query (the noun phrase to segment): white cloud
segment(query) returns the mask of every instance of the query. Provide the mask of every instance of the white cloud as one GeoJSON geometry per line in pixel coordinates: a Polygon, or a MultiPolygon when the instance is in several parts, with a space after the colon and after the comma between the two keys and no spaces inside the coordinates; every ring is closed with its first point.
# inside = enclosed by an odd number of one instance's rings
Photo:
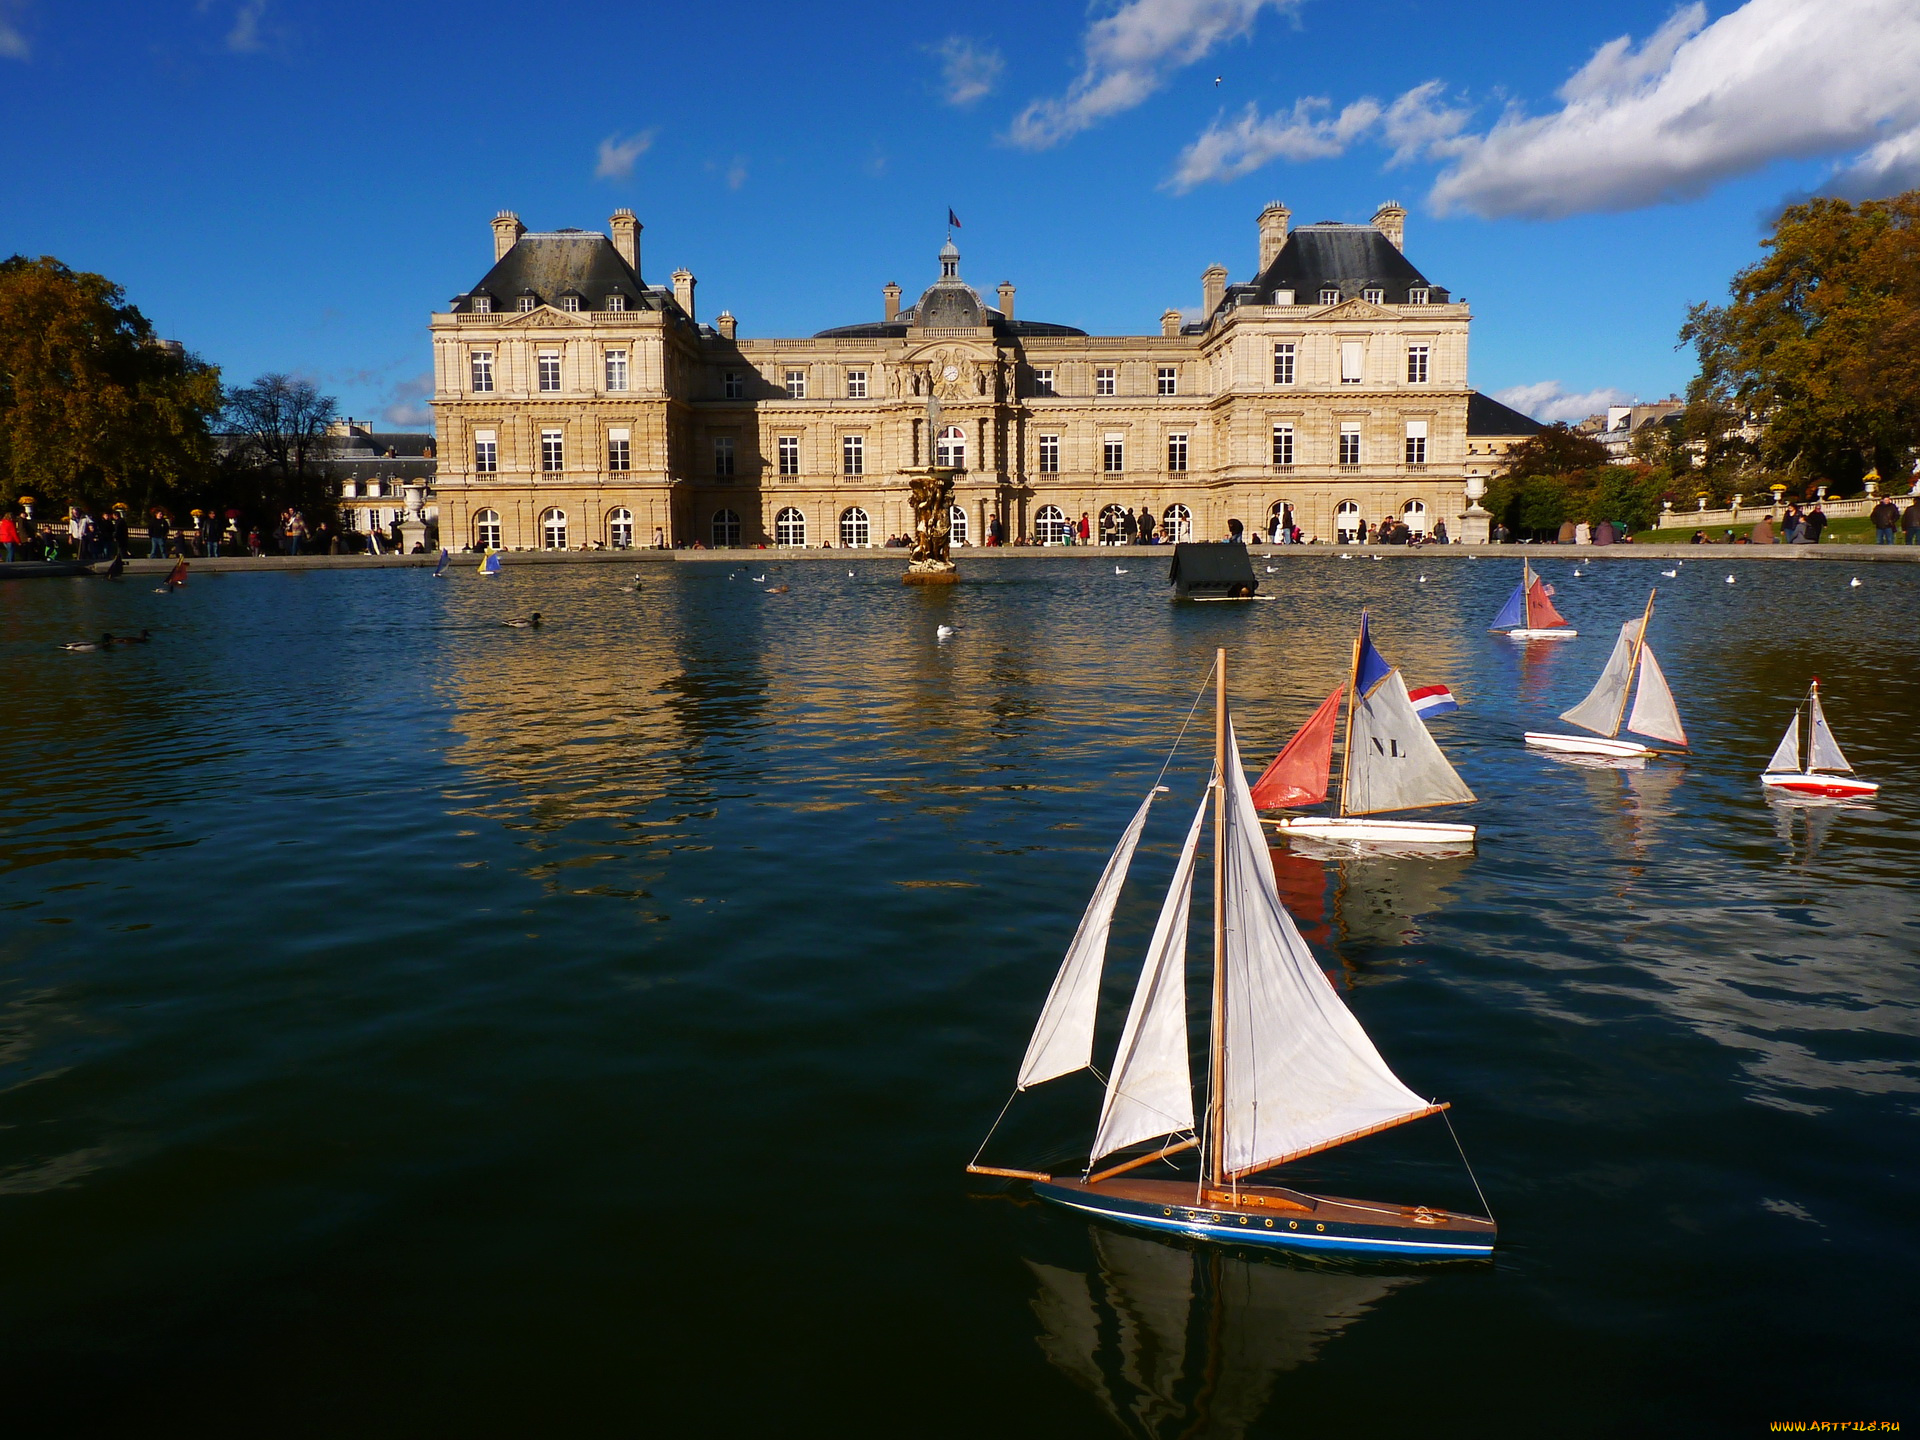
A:
{"type": "Polygon", "coordinates": [[[1131,0],[1089,26],[1084,39],[1085,58],[1082,71],[1062,97],[1034,101],[1013,120],[1008,139],[1023,148],[1044,150],[1112,116],[1137,106],[1161,87],[1172,72],[1200,60],[1218,45],[1248,35],[1262,11],[1296,9],[1301,0],[1131,0]]]}
{"type": "Polygon", "coordinates": [[[1630,392],[1611,387],[1603,387],[1585,392],[1568,392],[1558,380],[1548,380],[1511,387],[1495,392],[1492,398],[1544,423],[1576,423],[1613,405],[1631,403],[1634,397],[1630,392]]]}
{"type": "Polygon", "coordinates": [[[1700,196],[1720,182],[1779,160],[1835,155],[1873,146],[1849,174],[1898,173],[1920,123],[1920,7],[1911,0],[1750,0],[1704,27],[1705,7],[1694,3],[1679,11],[1637,50],[1625,36],[1605,44],[1561,89],[1564,108],[1539,118],[1510,113],[1483,136],[1459,138],[1454,166],[1440,176],[1430,196],[1436,207],[1496,216],[1554,218],[1589,211],[1620,210],[1700,196]]]}
{"type": "Polygon", "coordinates": [[[992,92],[1004,67],[1004,59],[998,50],[961,36],[950,36],[930,50],[941,59],[943,97],[948,105],[963,106],[972,104],[992,92]]]}
{"type": "Polygon", "coordinates": [[[616,132],[599,143],[595,177],[605,179],[631,179],[638,158],[652,146],[656,132],[652,129],[623,138],[616,132]]]}
{"type": "Polygon", "coordinates": [[[226,48],[236,53],[253,53],[264,49],[264,44],[260,31],[260,23],[266,8],[266,0],[243,0],[236,10],[233,26],[225,37],[226,48]]]}
{"type": "Polygon", "coordinates": [[[1404,164],[1421,157],[1456,153],[1472,143],[1471,139],[1460,135],[1472,113],[1472,107],[1449,107],[1439,102],[1444,88],[1443,83],[1435,79],[1416,87],[1399,96],[1381,117],[1381,136],[1392,149],[1389,166],[1404,164]]]}
{"type": "Polygon", "coordinates": [[[1310,97],[1298,100],[1290,111],[1263,117],[1251,103],[1235,122],[1218,119],[1182,152],[1167,186],[1181,194],[1203,183],[1231,181],[1279,159],[1297,161],[1336,157],[1381,119],[1382,109],[1373,99],[1358,100],[1331,117],[1322,117],[1332,106],[1326,98],[1310,97]]]}
{"type": "MultiPolygon", "coordinates": [[[[23,33],[5,18],[4,14],[0,14],[0,58],[5,58],[25,61],[30,58],[30,46],[23,33]]],[[[10,8],[0,3],[0,10],[10,8]]]]}
{"type": "Polygon", "coordinates": [[[743,187],[748,177],[748,167],[744,157],[735,157],[727,168],[725,176],[729,189],[737,191],[743,187]]]}
{"type": "Polygon", "coordinates": [[[400,426],[426,426],[431,424],[433,417],[429,401],[434,389],[434,380],[431,371],[409,380],[403,381],[396,385],[390,395],[384,412],[384,418],[388,423],[400,426]]]}
{"type": "Polygon", "coordinates": [[[1852,200],[1889,196],[1920,186],[1920,127],[1881,142],[1841,169],[1820,190],[1852,200]]]}

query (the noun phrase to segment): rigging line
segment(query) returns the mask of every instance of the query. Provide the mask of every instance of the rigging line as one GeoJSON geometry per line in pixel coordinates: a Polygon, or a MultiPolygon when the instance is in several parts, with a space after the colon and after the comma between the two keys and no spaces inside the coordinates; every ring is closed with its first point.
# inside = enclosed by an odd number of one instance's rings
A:
{"type": "Polygon", "coordinates": [[[1195,700],[1154,782],[1156,787],[1161,783],[1201,702],[1205,697],[1217,663],[1217,659],[1210,667],[1196,696],[1195,700]]]}
{"type": "Polygon", "coordinates": [[[970,1164],[977,1164],[987,1145],[1008,1111],[1014,1099],[1021,1093],[1017,1086],[1014,1091],[1010,1094],[976,1152],[970,1164]]]}
{"type": "Polygon", "coordinates": [[[1452,1124],[1448,1110],[1440,1111],[1458,1151],[1486,1215],[1490,1221],[1495,1220],[1490,1207],[1468,1160],[1452,1124]]]}

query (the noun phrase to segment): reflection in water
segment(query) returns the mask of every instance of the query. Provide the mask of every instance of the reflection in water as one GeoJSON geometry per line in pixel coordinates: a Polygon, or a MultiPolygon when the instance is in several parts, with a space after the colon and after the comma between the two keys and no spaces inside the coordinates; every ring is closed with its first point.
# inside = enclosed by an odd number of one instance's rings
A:
{"type": "Polygon", "coordinates": [[[1769,788],[1765,797],[1773,817],[1776,830],[1784,844],[1786,858],[1797,867],[1811,865],[1818,857],[1842,811],[1872,811],[1872,804],[1829,797],[1801,796],[1769,788]]]}
{"type": "Polygon", "coordinates": [[[1313,1361],[1323,1346],[1349,1328],[1392,1291],[1414,1283],[1414,1277],[1357,1274],[1246,1257],[1208,1247],[1193,1248],[1089,1226],[1098,1280],[1080,1271],[1027,1261],[1039,1285],[1031,1305],[1043,1328],[1036,1341],[1050,1362],[1094,1397],[1125,1433],[1147,1440],[1171,1440],[1174,1436],[1230,1440],[1246,1433],[1267,1409],[1276,1377],[1313,1361]]]}
{"type": "Polygon", "coordinates": [[[1341,860],[1336,866],[1335,907],[1340,940],[1350,945],[1407,945],[1422,938],[1417,924],[1422,916],[1439,913],[1450,905],[1455,888],[1473,863],[1471,851],[1462,855],[1404,857],[1386,854],[1355,856],[1341,860]]]}

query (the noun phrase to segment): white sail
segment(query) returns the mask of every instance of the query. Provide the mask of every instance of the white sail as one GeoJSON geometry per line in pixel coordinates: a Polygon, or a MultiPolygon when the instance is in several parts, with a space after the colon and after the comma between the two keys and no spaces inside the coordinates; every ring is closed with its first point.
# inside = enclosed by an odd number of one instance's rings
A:
{"type": "Polygon", "coordinates": [[[1689,744],[1664,675],[1650,646],[1642,645],[1635,700],[1626,728],[1634,733],[1684,746],[1689,744]]]}
{"type": "Polygon", "coordinates": [[[1471,802],[1476,798],[1459,777],[1414,710],[1402,675],[1396,668],[1351,710],[1349,751],[1342,794],[1343,814],[1357,815],[1471,802]]]}
{"type": "Polygon", "coordinates": [[[1055,978],[1020,1067],[1016,1088],[1023,1089],[1086,1067],[1092,1059],[1092,1045],[1102,969],[1114,909],[1153,799],[1159,792],[1157,787],[1141,804],[1111,856],[1055,978]]]}
{"type": "Polygon", "coordinates": [[[1320,968],[1278,898],[1270,850],[1260,827],[1231,727],[1229,731],[1227,826],[1219,845],[1225,865],[1225,947],[1224,1166],[1227,1177],[1239,1176],[1429,1112],[1431,1107],[1395,1077],[1320,968]]]}
{"type": "Polygon", "coordinates": [[[1195,859],[1211,793],[1202,796],[1153,934],[1116,1055],[1090,1160],[1147,1139],[1194,1127],[1188,1036],[1185,967],[1195,859]]]}
{"type": "Polygon", "coordinates": [[[1825,719],[1817,691],[1813,690],[1809,698],[1809,719],[1808,770],[1827,770],[1851,773],[1852,768],[1839,748],[1825,719]]]}
{"type": "Polygon", "coordinates": [[[1561,715],[1562,719],[1598,734],[1611,737],[1617,734],[1631,669],[1634,638],[1641,622],[1634,620],[1625,623],[1594,688],[1579,704],[1561,715]]]}
{"type": "Polygon", "coordinates": [[[1787,774],[1799,773],[1799,734],[1800,718],[1797,709],[1790,725],[1766,766],[1766,773],[1787,774]]]}

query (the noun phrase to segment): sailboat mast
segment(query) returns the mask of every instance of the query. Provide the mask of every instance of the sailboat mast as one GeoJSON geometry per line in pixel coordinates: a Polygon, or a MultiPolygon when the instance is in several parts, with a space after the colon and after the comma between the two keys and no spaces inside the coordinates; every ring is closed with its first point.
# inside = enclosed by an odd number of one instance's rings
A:
{"type": "Polygon", "coordinates": [[[1618,709],[1612,729],[1608,732],[1609,736],[1617,736],[1627,713],[1628,700],[1634,683],[1640,656],[1645,644],[1645,637],[1658,588],[1650,591],[1649,598],[1643,616],[1642,624],[1630,658],[1629,668],[1623,685],[1618,709]]]}
{"type": "MultiPolygon", "coordinates": [[[[1340,813],[1343,817],[1348,814],[1348,780],[1350,769],[1351,745],[1354,714],[1358,699],[1357,681],[1360,658],[1360,638],[1357,634],[1353,645],[1346,699],[1347,711],[1341,768],[1340,813]]],[[[1366,613],[1363,609],[1362,623],[1364,631],[1366,613]]]]}
{"type": "Polygon", "coordinates": [[[1225,856],[1227,791],[1226,768],[1227,763],[1226,650],[1216,649],[1216,690],[1215,799],[1213,858],[1213,973],[1210,1048],[1209,1110],[1212,1129],[1203,1167],[1206,1185],[1218,1185],[1224,1173],[1225,940],[1225,856]]]}
{"type": "Polygon", "coordinates": [[[1523,623],[1526,629],[1532,629],[1534,625],[1532,610],[1532,590],[1533,580],[1529,559],[1523,556],[1523,623]]]}

